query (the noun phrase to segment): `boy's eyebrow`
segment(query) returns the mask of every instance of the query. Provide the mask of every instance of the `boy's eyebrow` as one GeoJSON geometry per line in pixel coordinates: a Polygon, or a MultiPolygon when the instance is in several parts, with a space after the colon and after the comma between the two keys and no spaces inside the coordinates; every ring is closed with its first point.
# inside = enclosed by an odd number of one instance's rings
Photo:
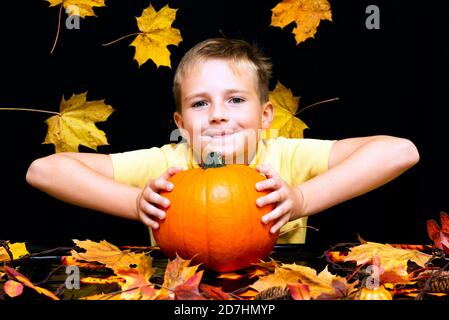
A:
{"type": "MultiPolygon", "coordinates": [[[[206,92],[198,92],[200,93],[195,93],[187,96],[183,99],[186,100],[190,100],[197,97],[202,97],[210,95],[206,92]]],[[[232,94],[239,93],[248,94],[249,92],[249,91],[241,89],[229,89],[225,90],[226,95],[227,94],[232,94]]]]}

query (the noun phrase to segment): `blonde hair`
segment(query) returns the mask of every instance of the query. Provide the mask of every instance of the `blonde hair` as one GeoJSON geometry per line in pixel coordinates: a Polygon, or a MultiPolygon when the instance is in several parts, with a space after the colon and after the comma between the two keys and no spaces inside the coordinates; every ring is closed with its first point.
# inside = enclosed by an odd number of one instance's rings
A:
{"type": "Polygon", "coordinates": [[[272,64],[269,58],[265,56],[255,45],[252,45],[245,41],[236,39],[214,38],[199,43],[190,49],[181,60],[178,66],[174,77],[173,88],[173,94],[176,106],[176,111],[181,112],[181,84],[183,76],[194,66],[198,63],[210,59],[220,59],[229,60],[235,67],[245,66],[249,67],[255,74],[257,81],[257,87],[261,103],[268,102],[269,86],[269,82],[271,75],[272,64]]]}

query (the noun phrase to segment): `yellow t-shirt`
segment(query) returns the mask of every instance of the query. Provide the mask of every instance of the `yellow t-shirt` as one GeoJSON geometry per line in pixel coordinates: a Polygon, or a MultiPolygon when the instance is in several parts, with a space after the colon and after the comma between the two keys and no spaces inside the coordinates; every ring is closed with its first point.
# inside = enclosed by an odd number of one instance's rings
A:
{"type": "MultiPolygon", "coordinates": [[[[298,185],[318,175],[327,170],[330,150],[335,140],[303,139],[292,139],[280,137],[274,139],[264,140],[258,146],[256,156],[250,164],[251,168],[262,163],[271,165],[280,175],[282,179],[291,185],[298,185]]],[[[187,169],[200,167],[193,159],[190,149],[186,143],[166,144],[160,148],[156,147],[127,152],[110,154],[112,160],[114,179],[119,182],[133,186],[143,188],[150,179],[158,178],[170,167],[176,166],[187,169]]],[[[281,230],[281,233],[288,230],[293,230],[280,236],[277,243],[305,243],[307,217],[288,222],[281,230]]],[[[151,240],[154,245],[154,239],[151,232],[151,240]]]]}

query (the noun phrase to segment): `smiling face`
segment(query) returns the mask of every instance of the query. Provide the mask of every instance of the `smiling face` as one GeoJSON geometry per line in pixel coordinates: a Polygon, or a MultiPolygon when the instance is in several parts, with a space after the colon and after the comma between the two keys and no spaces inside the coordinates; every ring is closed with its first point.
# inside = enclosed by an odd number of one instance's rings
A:
{"type": "Polygon", "coordinates": [[[258,138],[260,129],[266,129],[270,126],[273,116],[273,108],[270,102],[262,103],[257,90],[257,80],[255,72],[251,70],[249,66],[242,64],[241,68],[224,59],[209,59],[197,63],[183,76],[180,95],[181,112],[175,112],[174,119],[179,129],[183,129],[196,158],[197,162],[201,163],[205,162],[210,152],[220,152],[227,163],[249,164],[256,152],[258,138]]]}

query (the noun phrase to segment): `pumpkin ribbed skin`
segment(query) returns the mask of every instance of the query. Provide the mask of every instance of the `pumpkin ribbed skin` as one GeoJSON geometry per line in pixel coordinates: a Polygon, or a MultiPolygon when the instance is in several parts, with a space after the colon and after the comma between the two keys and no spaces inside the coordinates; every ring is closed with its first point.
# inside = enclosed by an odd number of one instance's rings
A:
{"type": "Polygon", "coordinates": [[[268,193],[268,191],[259,192],[255,188],[255,183],[266,179],[255,170],[245,165],[229,165],[219,168],[197,169],[186,170],[175,174],[169,179],[174,185],[174,189],[170,192],[160,192],[162,196],[168,198],[171,204],[166,210],[166,218],[159,222],[160,226],[158,230],[153,230],[155,239],[164,254],[173,260],[177,254],[184,259],[193,259],[193,263],[202,263],[206,268],[221,272],[228,272],[243,268],[267,256],[271,251],[278,238],[278,234],[270,234],[269,230],[273,223],[265,225],[261,222],[261,217],[274,209],[274,205],[267,205],[262,208],[256,207],[256,199],[268,193]]]}

